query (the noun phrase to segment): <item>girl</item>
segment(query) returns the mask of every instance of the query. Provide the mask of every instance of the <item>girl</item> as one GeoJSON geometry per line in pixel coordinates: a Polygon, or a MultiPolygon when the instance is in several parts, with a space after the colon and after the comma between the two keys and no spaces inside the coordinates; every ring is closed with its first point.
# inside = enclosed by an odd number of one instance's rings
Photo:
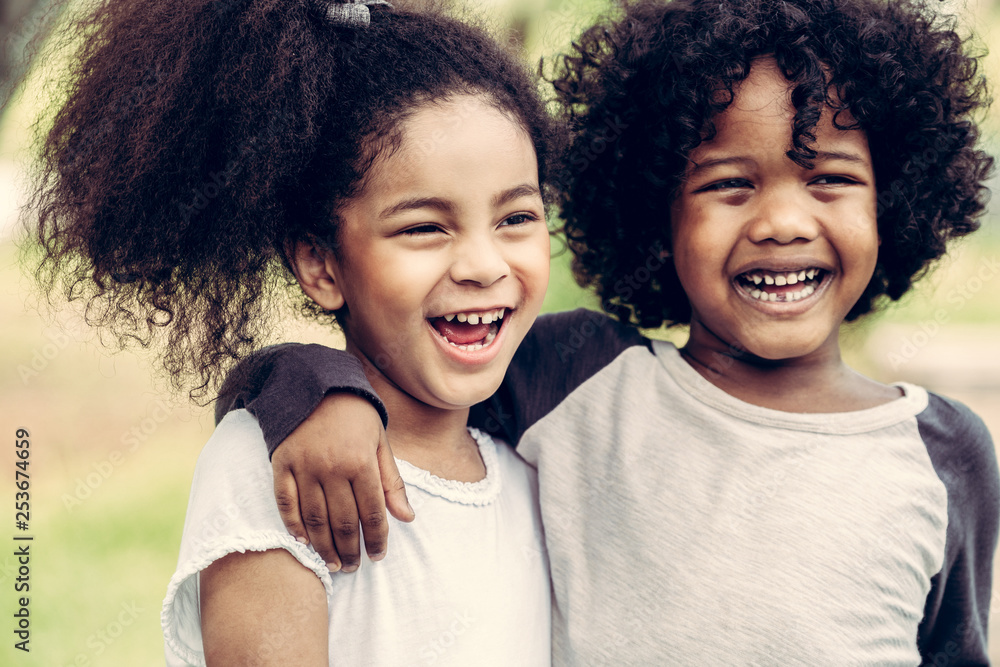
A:
{"type": "Polygon", "coordinates": [[[438,14],[395,11],[382,2],[343,5],[271,0],[172,3],[107,0],[80,27],[86,36],[70,95],[45,142],[45,171],[36,196],[47,275],[67,281],[70,298],[84,296],[93,319],[121,337],[144,341],[166,331],[166,364],[176,380],[192,369],[205,390],[225,362],[253,344],[281,268],[304,293],[303,307],[315,316],[337,319],[358,362],[342,367],[353,385],[365,378],[394,413],[390,434],[423,521],[398,529],[394,558],[348,578],[282,529],[261,429],[246,411],[231,412],[219,425],[197,463],[176,573],[168,587],[162,617],[168,664],[480,664],[549,664],[549,583],[532,470],[487,434],[466,428],[469,406],[496,391],[515,349],[539,311],[548,275],[548,241],[542,190],[556,135],[530,76],[484,32],[438,14]]]}
{"type": "MultiPolygon", "coordinates": [[[[683,348],[644,339],[595,314],[569,313],[539,320],[514,359],[503,386],[474,423],[502,430],[538,470],[543,520],[553,573],[553,661],[558,664],[841,665],[988,664],[986,641],[992,559],[997,542],[1000,493],[995,450],[982,421],[962,405],[910,384],[879,384],[848,369],[839,355],[838,328],[889,299],[898,299],[955,238],[976,230],[987,195],[983,184],[993,161],[978,148],[974,116],[987,101],[983,81],[951,20],[937,16],[933,3],[867,0],[641,1],[629,3],[621,20],[588,30],[554,81],[576,130],[562,206],[578,279],[596,287],[606,310],[643,326],[688,323],[691,337],[683,348]]],[[[286,445],[291,468],[330,448],[307,432],[295,432],[286,445]]],[[[306,416],[328,385],[311,381],[300,389],[296,419],[306,416]]],[[[371,449],[370,442],[346,442],[334,449],[338,458],[371,449]]],[[[271,394],[287,383],[276,377],[255,399],[266,413],[271,394]]],[[[336,353],[314,349],[308,356],[315,367],[336,353]]],[[[326,407],[316,417],[330,429],[326,407]]]]}

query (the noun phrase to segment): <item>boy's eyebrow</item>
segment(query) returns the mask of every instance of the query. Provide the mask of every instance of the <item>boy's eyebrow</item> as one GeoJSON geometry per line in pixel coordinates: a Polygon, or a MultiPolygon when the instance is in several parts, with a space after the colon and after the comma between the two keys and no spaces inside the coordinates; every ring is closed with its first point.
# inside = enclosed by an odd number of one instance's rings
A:
{"type": "Polygon", "coordinates": [[[689,175],[693,175],[701,171],[714,167],[733,164],[752,166],[757,165],[756,161],[749,157],[743,156],[729,156],[718,158],[710,159],[697,163],[692,162],[694,165],[689,175]]]}
{"type": "Polygon", "coordinates": [[[868,162],[859,154],[851,152],[831,151],[817,151],[816,157],[815,159],[819,161],[840,160],[865,164],[868,162]]]}
{"type": "Polygon", "coordinates": [[[379,218],[384,219],[406,211],[424,208],[430,208],[438,210],[444,213],[453,213],[454,207],[451,202],[437,197],[419,197],[404,200],[393,205],[385,209],[379,214],[379,218]]]}
{"type": "MultiPolygon", "coordinates": [[[[705,160],[699,163],[695,163],[689,175],[693,175],[700,171],[719,166],[734,164],[752,166],[756,165],[756,161],[749,157],[743,156],[729,156],[718,158],[705,160]]],[[[838,151],[817,151],[814,160],[821,161],[842,160],[866,165],[868,161],[858,153],[838,151]]]]}
{"type": "Polygon", "coordinates": [[[525,196],[535,196],[540,195],[540,191],[538,187],[529,183],[525,183],[511,188],[501,192],[494,196],[492,204],[494,208],[501,207],[509,202],[525,196]]]}

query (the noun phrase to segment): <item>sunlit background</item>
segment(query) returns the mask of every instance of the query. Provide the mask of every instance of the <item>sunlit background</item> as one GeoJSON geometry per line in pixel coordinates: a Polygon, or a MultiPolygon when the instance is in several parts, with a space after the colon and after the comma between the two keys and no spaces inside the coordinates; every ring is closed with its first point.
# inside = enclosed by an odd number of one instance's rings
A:
{"type": "MultiPolygon", "coordinates": [[[[0,427],[6,435],[0,501],[9,522],[0,532],[7,544],[0,551],[0,664],[52,666],[163,665],[159,615],[166,584],[173,572],[195,458],[213,426],[210,408],[199,407],[171,391],[157,369],[153,353],[108,353],[71,307],[47,314],[19,264],[14,240],[21,235],[16,221],[24,175],[30,166],[27,126],[52,97],[51,87],[40,83],[59,69],[59,58],[47,55],[33,63],[24,85],[16,90],[0,116],[0,316],[1,326],[0,427]],[[13,619],[18,564],[14,552],[14,436],[18,427],[29,430],[31,490],[30,655],[14,650],[13,619]]],[[[985,419],[994,434],[1000,434],[1000,237],[992,212],[977,235],[954,248],[954,252],[902,303],[845,331],[844,342],[853,366],[882,381],[909,380],[966,402],[985,419]]],[[[474,6],[488,14],[495,29],[532,60],[558,53],[582,29],[609,6],[602,0],[478,0],[474,6]]],[[[8,0],[0,6],[6,53],[3,76],[17,76],[17,57],[32,32],[46,24],[44,11],[21,13],[33,0],[8,0]]],[[[1000,38],[990,30],[1000,16],[998,0],[943,3],[961,16],[985,49],[1000,38]]],[[[575,287],[555,242],[554,275],[546,306],[550,310],[594,305],[593,299],[575,287]]],[[[274,338],[336,342],[336,337],[307,324],[292,322],[274,338]]],[[[1000,592],[993,597],[993,660],[1000,660],[1000,592]]],[[[996,110],[982,122],[987,148],[997,145],[998,114],[996,110]]],[[[985,60],[992,82],[1000,72],[1000,59],[993,54],[985,60]]]]}

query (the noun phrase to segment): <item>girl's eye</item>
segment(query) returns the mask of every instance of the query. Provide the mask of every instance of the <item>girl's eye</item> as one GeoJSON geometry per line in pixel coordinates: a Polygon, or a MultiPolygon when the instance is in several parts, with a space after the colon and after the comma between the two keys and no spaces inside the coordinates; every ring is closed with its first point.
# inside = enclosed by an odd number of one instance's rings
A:
{"type": "Polygon", "coordinates": [[[715,182],[703,187],[698,190],[698,192],[718,191],[722,190],[752,187],[751,183],[745,179],[737,178],[733,178],[715,182]]]}
{"type": "Polygon", "coordinates": [[[403,230],[401,233],[405,235],[418,235],[435,233],[441,231],[438,226],[430,224],[425,224],[403,230]]]}
{"type": "Polygon", "coordinates": [[[538,220],[538,219],[535,215],[528,213],[519,213],[508,217],[501,222],[499,226],[514,226],[521,225],[538,220]]]}

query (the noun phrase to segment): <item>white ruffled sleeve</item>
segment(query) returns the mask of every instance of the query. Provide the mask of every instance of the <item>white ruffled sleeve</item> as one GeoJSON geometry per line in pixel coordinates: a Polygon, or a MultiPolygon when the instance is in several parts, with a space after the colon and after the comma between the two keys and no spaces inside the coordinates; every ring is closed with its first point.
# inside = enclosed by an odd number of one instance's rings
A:
{"type": "Polygon", "coordinates": [[[261,551],[284,548],[320,578],[330,599],[332,580],[323,559],[310,547],[298,542],[286,531],[274,499],[272,470],[263,436],[256,419],[244,409],[229,413],[219,425],[200,454],[194,473],[177,568],[169,584],[161,614],[167,665],[205,665],[201,630],[199,596],[199,572],[213,562],[232,552],[261,551]]]}

